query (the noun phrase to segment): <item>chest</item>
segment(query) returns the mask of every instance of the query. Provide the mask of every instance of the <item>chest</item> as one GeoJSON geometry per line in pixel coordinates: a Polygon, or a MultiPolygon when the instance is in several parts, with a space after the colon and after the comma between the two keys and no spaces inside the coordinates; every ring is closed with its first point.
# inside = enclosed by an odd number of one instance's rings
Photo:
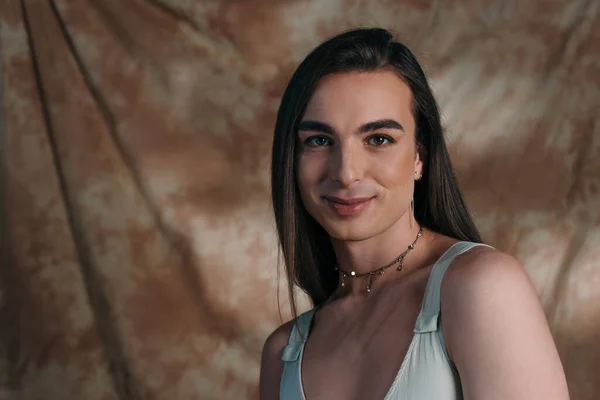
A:
{"type": "Polygon", "coordinates": [[[295,376],[300,378],[298,389],[296,393],[300,396],[294,398],[310,400],[321,399],[382,399],[386,400],[415,399],[463,400],[461,384],[458,373],[451,363],[446,353],[441,332],[435,330],[415,333],[409,346],[399,367],[393,369],[393,374],[386,374],[388,367],[384,366],[384,362],[348,362],[347,366],[363,365],[357,369],[349,368],[344,369],[338,364],[337,369],[321,370],[319,377],[311,376],[304,379],[301,372],[295,376]],[[359,371],[357,375],[344,376],[337,371],[344,371],[349,374],[359,371]]]}
{"type": "Polygon", "coordinates": [[[422,296],[406,296],[385,304],[379,304],[376,309],[367,309],[357,312],[356,318],[349,318],[343,315],[336,315],[335,310],[321,314],[310,333],[310,338],[305,346],[301,364],[302,386],[307,399],[383,399],[391,388],[397,376],[415,337],[413,330],[421,307],[422,296]]]}

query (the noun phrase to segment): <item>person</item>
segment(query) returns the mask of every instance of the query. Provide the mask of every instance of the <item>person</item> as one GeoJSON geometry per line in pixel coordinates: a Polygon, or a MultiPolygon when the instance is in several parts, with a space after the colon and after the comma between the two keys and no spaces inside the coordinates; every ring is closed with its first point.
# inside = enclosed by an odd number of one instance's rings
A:
{"type": "Polygon", "coordinates": [[[347,31],[317,46],[299,65],[285,90],[277,116],[272,151],[272,198],[274,214],[290,291],[294,319],[275,330],[266,340],[262,353],[259,389],[261,399],[384,399],[557,400],[568,399],[568,388],[559,356],[535,290],[522,265],[515,258],[483,244],[458,187],[444,139],[438,108],[425,74],[412,52],[387,30],[374,28],[347,31]],[[294,289],[296,285],[307,294],[315,307],[298,316],[294,289]]]}

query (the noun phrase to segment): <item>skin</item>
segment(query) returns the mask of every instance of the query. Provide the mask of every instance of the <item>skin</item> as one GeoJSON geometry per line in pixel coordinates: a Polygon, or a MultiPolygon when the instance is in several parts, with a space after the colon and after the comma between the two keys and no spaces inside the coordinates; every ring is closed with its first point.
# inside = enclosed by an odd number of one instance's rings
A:
{"type": "MultiPolygon", "coordinates": [[[[413,242],[419,229],[418,223],[410,224],[410,204],[415,182],[421,176],[426,158],[415,140],[415,123],[412,113],[412,95],[408,86],[392,71],[330,75],[323,78],[309,102],[298,133],[297,178],[304,207],[330,235],[341,268],[346,271],[372,271],[393,260],[413,242]],[[367,207],[358,215],[340,215],[326,196],[371,198],[367,207]]],[[[569,399],[561,363],[535,290],[521,264],[512,257],[490,248],[477,247],[455,258],[442,281],[441,298],[442,330],[450,357],[459,372],[465,400],[569,399]]],[[[407,352],[432,265],[456,240],[424,229],[423,235],[406,258],[402,273],[392,269],[374,279],[371,294],[365,295],[363,281],[356,279],[339,288],[330,301],[318,311],[306,347],[302,366],[303,386],[307,399],[349,399],[384,398],[407,352]]],[[[293,323],[288,322],[271,334],[264,346],[261,365],[260,390],[261,400],[278,399],[283,363],[280,359],[293,323]]]]}

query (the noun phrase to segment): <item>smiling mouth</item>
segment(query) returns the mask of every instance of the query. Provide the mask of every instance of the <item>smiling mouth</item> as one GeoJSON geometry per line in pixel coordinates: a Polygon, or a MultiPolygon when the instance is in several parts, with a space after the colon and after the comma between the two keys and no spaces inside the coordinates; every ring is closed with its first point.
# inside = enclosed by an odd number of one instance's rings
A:
{"type": "Polygon", "coordinates": [[[324,196],[324,198],[331,209],[337,214],[341,216],[355,216],[360,214],[368,208],[374,198],[374,197],[351,198],[345,199],[332,196],[324,196]]]}

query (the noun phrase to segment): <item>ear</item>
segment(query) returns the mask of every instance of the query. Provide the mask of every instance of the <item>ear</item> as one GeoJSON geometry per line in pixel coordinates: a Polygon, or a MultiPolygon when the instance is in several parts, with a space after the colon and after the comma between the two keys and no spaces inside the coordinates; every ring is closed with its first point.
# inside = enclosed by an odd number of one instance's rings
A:
{"type": "Polygon", "coordinates": [[[417,142],[416,147],[414,167],[414,180],[420,180],[424,172],[425,165],[427,160],[427,152],[426,148],[417,142]]]}

